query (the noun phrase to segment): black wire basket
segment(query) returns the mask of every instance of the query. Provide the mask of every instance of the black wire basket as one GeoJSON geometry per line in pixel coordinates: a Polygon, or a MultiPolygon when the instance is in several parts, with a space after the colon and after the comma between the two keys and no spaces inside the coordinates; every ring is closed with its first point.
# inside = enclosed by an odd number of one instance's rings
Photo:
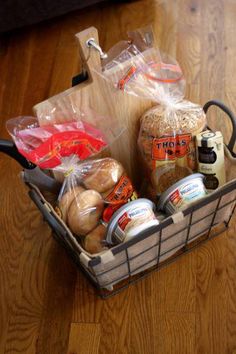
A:
{"type": "Polygon", "coordinates": [[[129,241],[118,245],[98,255],[90,255],[85,251],[45,197],[41,191],[45,190],[59,192],[60,184],[25,159],[17,150],[13,142],[5,140],[0,140],[0,151],[10,156],[19,162],[23,166],[22,176],[29,189],[29,196],[34,202],[53,231],[52,235],[66,250],[77,266],[86,276],[102,298],[107,298],[116,294],[130,285],[149,275],[153,271],[158,270],[177,259],[182,255],[188,252],[227,229],[236,207],[236,156],[233,150],[236,137],[236,121],[234,115],[223,103],[214,100],[205,104],[204,109],[206,113],[211,106],[216,106],[223,110],[230,119],[232,124],[232,133],[229,143],[225,147],[225,157],[227,177],[227,183],[204,198],[194,203],[186,209],[171,216],[164,220],[158,225],[141,233],[129,241]]]}

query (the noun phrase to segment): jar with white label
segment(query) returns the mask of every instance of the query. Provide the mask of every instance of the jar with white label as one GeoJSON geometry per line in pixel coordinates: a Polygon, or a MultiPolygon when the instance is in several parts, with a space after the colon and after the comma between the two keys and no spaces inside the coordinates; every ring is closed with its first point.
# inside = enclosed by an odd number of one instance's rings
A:
{"type": "Polygon", "coordinates": [[[163,210],[169,215],[173,214],[178,211],[182,210],[187,207],[192,203],[199,199],[204,197],[208,194],[204,184],[204,176],[198,172],[187,177],[182,179],[176,183],[165,192],[161,196],[158,203],[157,208],[159,210],[163,210]]]}
{"type": "Polygon", "coordinates": [[[213,132],[209,130],[199,133],[196,138],[197,144],[197,149],[198,171],[205,175],[205,185],[208,190],[214,190],[221,186],[225,184],[226,180],[224,158],[224,146],[222,133],[219,131],[213,132]]]}

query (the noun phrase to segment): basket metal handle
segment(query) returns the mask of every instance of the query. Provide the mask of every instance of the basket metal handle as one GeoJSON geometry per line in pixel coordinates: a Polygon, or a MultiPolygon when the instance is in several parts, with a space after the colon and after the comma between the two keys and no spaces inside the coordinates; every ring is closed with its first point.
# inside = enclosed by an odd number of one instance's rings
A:
{"type": "Polygon", "coordinates": [[[3,139],[1,140],[0,138],[0,152],[2,152],[16,160],[23,168],[31,170],[35,168],[36,166],[32,163],[28,161],[25,157],[20,154],[15,145],[12,141],[3,139]]]}
{"type": "Polygon", "coordinates": [[[232,124],[232,134],[229,143],[226,145],[233,157],[236,157],[236,155],[233,151],[236,140],[236,118],[232,111],[228,108],[225,104],[218,100],[210,100],[204,105],[203,109],[206,114],[208,110],[211,106],[216,106],[226,113],[230,119],[232,124]]]}

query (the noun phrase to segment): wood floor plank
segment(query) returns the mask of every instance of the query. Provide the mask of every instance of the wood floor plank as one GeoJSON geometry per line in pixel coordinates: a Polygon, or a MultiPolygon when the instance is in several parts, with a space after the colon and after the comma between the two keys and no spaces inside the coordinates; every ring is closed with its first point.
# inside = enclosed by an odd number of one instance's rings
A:
{"type": "Polygon", "coordinates": [[[224,23],[224,0],[210,0],[210,1],[202,3],[201,45],[201,97],[203,102],[214,97],[220,99],[224,99],[224,92],[222,89],[224,86],[225,62],[225,53],[224,30],[225,32],[224,23]]]}
{"type": "Polygon", "coordinates": [[[227,291],[226,272],[227,244],[227,235],[225,235],[213,240],[207,245],[199,248],[197,256],[197,300],[196,323],[196,338],[197,352],[200,353],[204,352],[211,353],[226,353],[227,346],[226,344],[227,322],[227,291]]]}
{"type": "Polygon", "coordinates": [[[153,353],[157,352],[155,347],[156,343],[160,338],[161,334],[159,324],[157,327],[155,320],[158,315],[160,308],[152,307],[152,289],[153,279],[149,278],[144,280],[143,282],[134,286],[133,292],[136,292],[132,302],[132,306],[130,310],[131,317],[130,322],[131,329],[130,330],[130,349],[131,353],[144,353],[148,351],[153,352],[153,353]]]}
{"type": "Polygon", "coordinates": [[[164,315],[160,316],[156,315],[152,317],[153,321],[151,327],[149,321],[143,323],[143,319],[137,323],[131,334],[130,354],[156,353],[175,354],[181,354],[196,353],[195,348],[196,348],[195,341],[195,314],[183,313],[174,313],[168,312],[164,315]]]}
{"type": "Polygon", "coordinates": [[[174,353],[177,354],[181,354],[196,353],[195,324],[195,314],[183,314],[167,313],[164,318],[157,319],[158,322],[160,322],[158,326],[160,330],[161,336],[160,344],[157,342],[157,348],[156,353],[163,353],[170,354],[174,353]]]}
{"type": "Polygon", "coordinates": [[[74,296],[73,311],[72,322],[93,323],[99,323],[100,321],[101,313],[103,309],[104,301],[98,297],[98,295],[95,290],[88,281],[82,274],[78,272],[74,296]]]}
{"type": "Polygon", "coordinates": [[[151,294],[156,293],[155,297],[151,296],[152,302],[152,308],[157,312],[162,313],[166,311],[170,312],[183,313],[194,313],[196,309],[196,254],[194,251],[193,253],[181,258],[175,263],[172,264],[155,275],[155,281],[152,282],[153,288],[152,286],[151,294]]]}
{"type": "Polygon", "coordinates": [[[178,3],[172,0],[172,1],[165,0],[163,1],[157,1],[153,3],[160,5],[153,9],[154,18],[152,24],[156,38],[156,43],[160,50],[166,53],[175,58],[177,53],[176,48],[177,50],[177,44],[178,12],[178,3]]]}
{"type": "MultiPolygon", "coordinates": [[[[227,1],[225,4],[225,20],[224,18],[225,26],[225,50],[227,54],[225,64],[225,75],[224,79],[225,85],[225,98],[226,104],[230,107],[232,111],[236,114],[236,88],[234,74],[231,74],[236,72],[236,65],[235,60],[231,60],[236,56],[235,35],[235,13],[236,5],[234,1],[227,1]]],[[[226,123],[227,124],[222,126],[225,138],[226,136],[226,141],[228,142],[231,135],[232,129],[230,120],[225,119],[226,123]]],[[[234,152],[236,152],[236,148],[235,146],[234,152]]]]}
{"type": "Polygon", "coordinates": [[[225,12],[224,21],[225,33],[224,31],[225,43],[226,62],[225,69],[225,74],[224,78],[225,82],[225,88],[228,92],[232,92],[236,95],[236,90],[234,74],[236,69],[236,65],[235,60],[231,59],[234,58],[236,54],[235,37],[235,9],[236,5],[234,1],[232,0],[227,0],[229,1],[225,1],[225,12]]]}
{"type": "Polygon", "coordinates": [[[101,334],[100,324],[86,323],[72,323],[71,325],[69,341],[68,347],[67,354],[97,354],[99,351],[99,346],[101,334]]]}
{"type": "Polygon", "coordinates": [[[48,260],[48,267],[45,279],[45,289],[43,299],[43,309],[39,329],[39,333],[36,350],[36,354],[42,354],[46,353],[55,354],[59,353],[62,354],[66,353],[69,338],[70,324],[72,321],[72,315],[74,295],[75,288],[76,274],[77,271],[74,265],[67,255],[62,247],[53,242],[50,249],[48,260]]]}
{"type": "Polygon", "coordinates": [[[231,223],[231,228],[227,232],[228,243],[227,244],[227,259],[228,259],[226,268],[227,274],[227,335],[226,339],[227,343],[227,353],[236,353],[236,303],[235,299],[236,289],[236,279],[235,275],[236,263],[236,240],[235,235],[236,229],[236,225],[235,221],[231,223]]]}
{"type": "MultiPolygon", "coordinates": [[[[0,165],[1,171],[5,171],[0,176],[1,193],[0,199],[1,205],[1,216],[0,220],[1,238],[0,257],[1,279],[0,291],[1,295],[0,337],[0,352],[3,352],[8,346],[8,338],[9,334],[12,330],[11,325],[11,320],[16,307],[16,301],[18,297],[21,298],[21,291],[18,286],[22,274],[20,273],[22,256],[27,257],[24,254],[24,247],[28,232],[29,225],[32,223],[31,204],[26,192],[18,176],[20,169],[15,162],[6,157],[1,154],[0,165]]],[[[1,77],[1,82],[0,131],[1,137],[7,137],[5,129],[5,119],[10,117],[15,114],[14,110],[20,113],[23,111],[24,101],[24,92],[26,87],[30,57],[30,53],[27,48],[30,44],[31,36],[24,36],[25,46],[16,47],[10,37],[5,40],[5,49],[1,54],[1,58],[5,64],[1,77]],[[23,90],[19,93],[19,86],[23,90]]],[[[33,223],[32,232],[35,232],[35,224],[33,223]]],[[[27,282],[23,285],[27,288],[27,282]]],[[[40,218],[37,213],[37,220],[40,218]]],[[[32,327],[31,323],[28,327],[32,327]]],[[[37,224],[37,231],[39,225],[37,224]]]]}
{"type": "MultiPolygon", "coordinates": [[[[4,352],[4,349],[7,336],[9,319],[15,297],[16,280],[18,275],[18,267],[23,247],[24,239],[24,231],[18,228],[19,223],[25,230],[30,220],[29,216],[22,218],[29,204],[27,196],[20,199],[20,194],[23,194],[24,188],[19,185],[19,194],[15,196],[12,192],[12,185],[8,185],[3,193],[1,193],[0,199],[1,205],[5,206],[1,212],[0,226],[1,232],[0,263],[0,314],[1,312],[0,321],[0,352],[4,352]],[[10,206],[17,202],[19,206],[13,208],[10,206]]],[[[15,176],[11,179],[10,171],[0,178],[0,182],[3,185],[10,181],[17,184],[18,178],[15,176]]],[[[6,159],[0,161],[0,168],[8,169],[9,163],[6,159]]]]}
{"type": "MultiPolygon", "coordinates": [[[[184,74],[186,81],[187,93],[189,89],[189,85],[195,85],[200,83],[201,59],[201,39],[199,35],[201,28],[202,9],[201,2],[197,2],[192,0],[182,0],[178,2],[178,10],[179,18],[177,24],[177,50],[176,57],[180,64],[184,74]]],[[[190,96],[193,101],[195,98],[190,96]]]]}
{"type": "Polygon", "coordinates": [[[129,342],[131,335],[130,331],[131,325],[131,317],[130,311],[133,301],[135,295],[134,288],[130,288],[121,293],[120,295],[109,299],[104,302],[99,322],[101,325],[101,337],[100,341],[99,354],[107,353],[122,354],[120,353],[129,354],[129,342]]]}
{"type": "MultiPolygon", "coordinates": [[[[235,253],[236,244],[235,239],[234,233],[232,236],[232,231],[231,229],[228,233],[229,240],[228,241],[228,247],[229,261],[227,262],[227,266],[228,286],[228,290],[229,292],[228,297],[227,308],[227,312],[230,313],[236,314],[236,305],[235,301],[236,283],[234,275],[235,265],[236,260],[235,253]]],[[[236,322],[234,321],[235,330],[236,328],[236,322]]]]}
{"type": "Polygon", "coordinates": [[[35,353],[36,347],[35,345],[38,338],[39,326],[42,314],[43,302],[43,294],[45,287],[45,273],[47,268],[45,265],[45,256],[49,249],[48,245],[49,245],[51,237],[47,224],[42,225],[42,220],[38,213],[38,211],[31,207],[27,210],[30,210],[32,216],[35,215],[34,220],[31,224],[30,233],[28,230],[25,240],[18,267],[18,272],[11,306],[11,310],[8,323],[8,330],[7,339],[5,345],[5,353],[12,353],[16,352],[23,353],[28,352],[35,353]],[[38,232],[39,228],[44,235],[44,239],[43,240],[38,237],[38,232]],[[35,279],[37,279],[37,283],[35,283],[35,279]]]}

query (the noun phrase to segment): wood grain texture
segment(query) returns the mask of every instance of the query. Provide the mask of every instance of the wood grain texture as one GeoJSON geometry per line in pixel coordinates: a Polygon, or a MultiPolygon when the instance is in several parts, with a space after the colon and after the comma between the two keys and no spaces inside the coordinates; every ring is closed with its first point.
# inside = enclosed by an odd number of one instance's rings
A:
{"type": "MultiPolygon", "coordinates": [[[[225,15],[224,11],[225,1],[221,0],[211,0],[207,2],[202,2],[202,12],[205,16],[202,16],[201,37],[201,55],[201,64],[201,103],[203,104],[213,97],[217,99],[224,100],[225,94],[224,95],[225,81],[225,68],[226,54],[224,37],[225,39],[225,30],[224,23],[225,15]]],[[[216,126],[215,122],[216,120],[216,114],[214,110],[210,110],[208,116],[208,122],[210,127],[216,126]]],[[[218,113],[217,117],[219,121],[219,124],[217,128],[222,128],[225,123],[224,114],[218,113]]]]}
{"type": "Polygon", "coordinates": [[[70,330],[70,334],[67,352],[67,354],[81,354],[79,353],[88,354],[98,354],[100,339],[100,333],[101,333],[99,324],[89,323],[83,324],[85,323],[72,323],[71,326],[70,330]]]}
{"type": "Polygon", "coordinates": [[[226,278],[227,283],[226,287],[227,291],[227,311],[226,315],[227,327],[227,335],[226,339],[227,351],[228,352],[236,353],[236,327],[235,323],[236,319],[236,304],[235,300],[236,286],[236,280],[234,272],[236,267],[236,259],[234,251],[236,244],[235,235],[236,229],[234,224],[231,229],[227,232],[228,242],[227,247],[228,261],[226,267],[226,273],[227,277],[226,278]]]}
{"type": "Polygon", "coordinates": [[[162,317],[156,319],[156,325],[159,330],[159,337],[156,338],[156,343],[155,347],[154,352],[159,353],[165,353],[169,354],[176,353],[195,353],[196,344],[195,333],[195,315],[190,313],[181,314],[171,313],[166,316],[162,317]],[[160,335],[160,334],[164,334],[166,335],[160,335]]]}
{"type": "Polygon", "coordinates": [[[203,350],[209,353],[226,353],[227,323],[227,297],[224,291],[226,291],[226,265],[225,260],[227,256],[226,249],[226,244],[225,240],[226,236],[222,236],[221,239],[211,241],[208,247],[203,246],[199,251],[197,257],[197,278],[196,282],[197,286],[196,295],[197,299],[196,316],[196,338],[197,352],[202,354],[203,350]],[[219,341],[218,338],[222,338],[219,341]]]}
{"type": "MultiPolygon", "coordinates": [[[[22,185],[18,177],[20,167],[13,161],[1,154],[0,162],[0,189],[0,353],[45,354],[99,353],[130,354],[181,354],[198,353],[231,354],[236,352],[236,231],[235,220],[228,232],[191,253],[113,298],[104,301],[100,300],[85,278],[74,266],[60,246],[52,239],[50,231],[28,198],[26,189],[22,185]]],[[[179,61],[187,78],[186,96],[192,100],[204,104],[208,98],[222,98],[236,113],[235,66],[236,43],[235,34],[236,4],[234,0],[142,0],[128,3],[102,5],[66,15],[51,21],[6,35],[0,43],[0,136],[6,139],[5,120],[23,114],[32,114],[32,106],[70,87],[72,77],[78,73],[81,67],[75,34],[92,25],[98,28],[101,46],[107,50],[118,41],[126,37],[126,31],[152,24],[157,44],[179,61]]],[[[230,125],[222,115],[213,109],[208,121],[223,130],[227,137],[230,133],[230,125]]]]}
{"type": "Polygon", "coordinates": [[[68,345],[70,324],[71,321],[76,277],[76,269],[62,248],[60,247],[54,242],[51,247],[48,259],[48,264],[47,273],[45,279],[45,289],[42,301],[42,312],[36,349],[36,353],[65,353],[68,345]]]}
{"type": "MultiPolygon", "coordinates": [[[[225,50],[226,54],[225,65],[225,80],[224,78],[225,86],[225,100],[234,112],[236,111],[236,89],[234,75],[231,73],[236,71],[236,65],[235,61],[230,59],[234,57],[236,53],[234,33],[235,25],[233,8],[234,8],[234,1],[227,1],[225,4],[225,10],[227,14],[224,19],[225,23],[225,50]]],[[[224,131],[228,141],[230,137],[230,124],[226,123],[228,124],[224,127],[224,131]]],[[[234,151],[235,153],[236,149],[235,147],[234,151]]]]}

